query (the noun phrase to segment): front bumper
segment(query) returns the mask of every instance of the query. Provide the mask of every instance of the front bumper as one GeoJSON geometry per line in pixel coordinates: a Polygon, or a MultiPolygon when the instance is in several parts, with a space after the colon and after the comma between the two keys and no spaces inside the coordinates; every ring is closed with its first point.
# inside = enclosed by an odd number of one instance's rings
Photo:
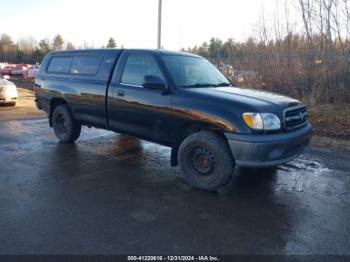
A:
{"type": "Polygon", "coordinates": [[[18,95],[14,95],[0,94],[0,104],[14,103],[17,102],[18,98],[18,95]]]}
{"type": "Polygon", "coordinates": [[[304,128],[290,132],[281,134],[263,135],[248,135],[227,133],[225,134],[228,140],[230,148],[234,157],[237,166],[246,167],[265,167],[276,166],[290,161],[302,154],[307,146],[311,137],[312,127],[309,122],[304,128]]]}

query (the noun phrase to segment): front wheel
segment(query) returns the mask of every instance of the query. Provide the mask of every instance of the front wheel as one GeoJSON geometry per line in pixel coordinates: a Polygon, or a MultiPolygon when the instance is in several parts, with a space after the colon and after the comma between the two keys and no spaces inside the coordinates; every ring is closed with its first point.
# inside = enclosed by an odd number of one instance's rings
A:
{"type": "Polygon", "coordinates": [[[69,109],[69,107],[65,104],[56,107],[53,113],[52,120],[54,131],[58,139],[62,142],[71,143],[75,141],[80,136],[81,130],[81,125],[78,121],[74,119],[72,114],[69,109]]]}
{"type": "Polygon", "coordinates": [[[200,132],[192,134],[185,139],[180,146],[178,156],[180,169],[186,181],[194,187],[207,191],[216,191],[221,187],[231,181],[235,166],[232,154],[225,140],[214,132],[201,131],[200,132]]]}

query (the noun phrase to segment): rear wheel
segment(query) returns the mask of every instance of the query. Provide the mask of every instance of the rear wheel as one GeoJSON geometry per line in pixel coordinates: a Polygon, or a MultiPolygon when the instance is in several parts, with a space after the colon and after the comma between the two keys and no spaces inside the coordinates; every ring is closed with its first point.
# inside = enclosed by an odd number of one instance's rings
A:
{"type": "Polygon", "coordinates": [[[81,130],[81,125],[78,121],[74,119],[72,114],[69,109],[69,107],[65,104],[56,107],[53,113],[52,120],[54,131],[58,139],[62,142],[72,143],[73,142],[80,136],[81,130]]]}
{"type": "Polygon", "coordinates": [[[180,146],[178,154],[179,164],[182,174],[189,184],[197,188],[208,191],[215,191],[226,184],[231,181],[235,166],[232,154],[225,140],[213,132],[201,131],[202,132],[195,133],[187,137],[180,146]]]}

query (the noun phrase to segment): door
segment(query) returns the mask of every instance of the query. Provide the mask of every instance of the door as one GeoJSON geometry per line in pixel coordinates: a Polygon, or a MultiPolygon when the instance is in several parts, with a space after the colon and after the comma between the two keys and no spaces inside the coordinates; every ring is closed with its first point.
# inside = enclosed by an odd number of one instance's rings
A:
{"type": "Polygon", "coordinates": [[[143,80],[146,75],[152,75],[160,77],[166,84],[167,82],[158,59],[156,55],[149,52],[137,51],[127,51],[122,55],[115,71],[120,73],[112,81],[108,91],[108,107],[109,127],[113,130],[137,136],[149,140],[161,143],[167,144],[169,140],[170,113],[171,97],[170,93],[163,90],[159,90],[144,88],[142,85],[143,80]]]}

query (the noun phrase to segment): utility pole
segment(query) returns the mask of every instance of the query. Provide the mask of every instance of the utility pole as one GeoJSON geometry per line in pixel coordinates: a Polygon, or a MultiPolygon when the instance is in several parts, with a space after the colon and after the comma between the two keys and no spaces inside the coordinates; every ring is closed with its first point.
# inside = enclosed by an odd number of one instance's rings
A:
{"type": "Polygon", "coordinates": [[[159,0],[158,11],[158,35],[157,48],[160,49],[161,49],[161,32],[162,16],[162,0],[159,0]]]}

